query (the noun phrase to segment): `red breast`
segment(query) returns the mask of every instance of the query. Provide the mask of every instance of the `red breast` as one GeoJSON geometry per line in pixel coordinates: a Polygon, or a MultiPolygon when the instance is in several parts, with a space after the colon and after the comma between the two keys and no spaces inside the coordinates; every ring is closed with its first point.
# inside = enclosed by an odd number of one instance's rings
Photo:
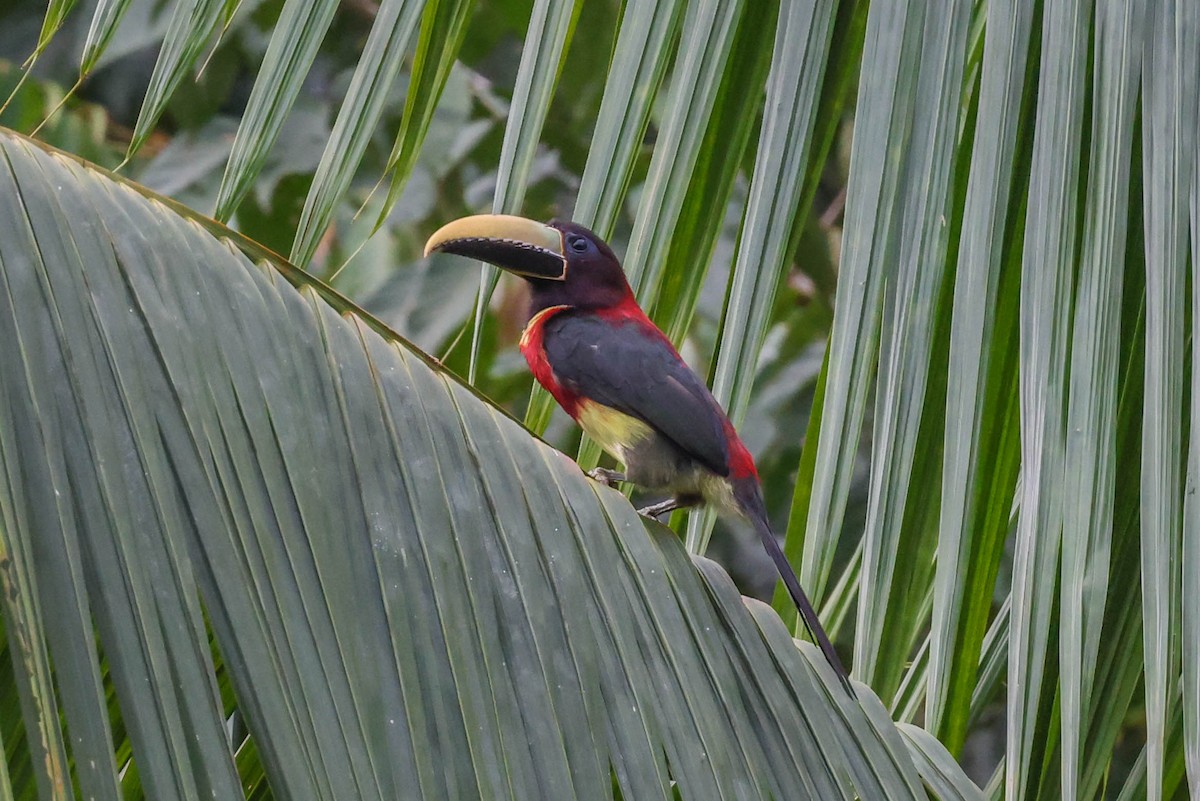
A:
{"type": "Polygon", "coordinates": [[[519,345],[521,351],[537,381],[550,392],[557,402],[572,418],[576,418],[579,399],[577,395],[561,385],[557,379],[548,361],[544,347],[544,326],[553,316],[570,308],[569,306],[561,305],[546,308],[540,311],[529,320],[522,334],[519,345]]]}

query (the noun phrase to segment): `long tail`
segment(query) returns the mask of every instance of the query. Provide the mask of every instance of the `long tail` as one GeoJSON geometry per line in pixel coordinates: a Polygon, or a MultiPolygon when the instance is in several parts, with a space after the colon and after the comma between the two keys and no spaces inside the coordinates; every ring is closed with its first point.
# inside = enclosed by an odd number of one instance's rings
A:
{"type": "Polygon", "coordinates": [[[850,694],[854,694],[849,681],[849,675],[822,625],[814,608],[801,586],[793,569],[782,550],[768,521],[760,488],[756,481],[751,487],[746,485],[735,487],[735,497],[759,534],[765,549],[772,559],[808,631],[850,694]]]}

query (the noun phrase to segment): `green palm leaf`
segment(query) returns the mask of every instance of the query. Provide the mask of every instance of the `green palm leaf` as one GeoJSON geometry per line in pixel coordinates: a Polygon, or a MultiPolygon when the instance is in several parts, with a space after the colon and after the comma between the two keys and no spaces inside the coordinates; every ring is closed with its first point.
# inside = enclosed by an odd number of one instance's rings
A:
{"type": "MultiPolygon", "coordinates": [[[[1190,43],[1200,36],[1200,11],[1186,3],[1156,2],[1150,13],[1143,73],[1146,279],[1146,365],[1145,369],[1141,533],[1147,727],[1146,763],[1148,799],[1163,798],[1167,722],[1172,713],[1181,664],[1179,633],[1182,610],[1180,564],[1184,451],[1181,427],[1165,421],[1182,419],[1184,406],[1184,378],[1179,366],[1185,362],[1185,298],[1190,185],[1197,154],[1197,102],[1194,88],[1200,80],[1200,58],[1190,43]]],[[[1193,750],[1200,734],[1190,713],[1189,733],[1193,750]]]]}
{"type": "Polygon", "coordinates": [[[90,621],[99,632],[144,789],[151,798],[229,798],[241,793],[205,623],[210,624],[272,790],[288,798],[608,798],[610,771],[625,798],[670,798],[672,778],[685,798],[922,798],[922,773],[947,794],[972,785],[920,734],[901,735],[867,687],[856,686],[862,704],[846,695],[814,649],[796,646],[773,611],[743,599],[715,563],[691,560],[669,531],[642,523],[621,495],[588,482],[570,462],[324,286],[210,222],[8,134],[0,139],[0,367],[6,399],[0,421],[0,533],[6,559],[5,630],[32,667],[23,712],[29,749],[54,757],[34,762],[42,793],[65,781],[70,759],[84,794],[113,798],[117,780],[90,621]],[[63,706],[68,737],[37,722],[55,718],[52,684],[63,706]]]}
{"type": "Polygon", "coordinates": [[[1005,260],[1006,223],[1010,216],[1010,198],[1015,177],[1022,104],[1028,102],[1024,86],[1033,11],[1031,3],[1005,1],[989,3],[981,78],[979,117],[962,217],[962,231],[958,251],[948,367],[938,562],[935,581],[927,714],[930,726],[954,749],[962,741],[974,680],[973,676],[987,621],[1009,517],[1018,462],[1014,357],[1019,258],[1011,244],[1005,260]],[[985,419],[995,428],[990,442],[985,419]]]}

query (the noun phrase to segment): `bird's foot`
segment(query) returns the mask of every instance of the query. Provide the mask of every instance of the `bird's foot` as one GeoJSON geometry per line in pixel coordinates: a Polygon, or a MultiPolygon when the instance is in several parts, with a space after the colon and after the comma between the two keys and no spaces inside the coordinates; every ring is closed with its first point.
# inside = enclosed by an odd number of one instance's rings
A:
{"type": "Polygon", "coordinates": [[[617,487],[617,485],[626,481],[625,473],[601,467],[597,467],[587,471],[587,475],[594,480],[613,488],[617,487]]]}
{"type": "Polygon", "coordinates": [[[662,515],[681,509],[691,508],[699,504],[702,499],[696,496],[685,495],[675,497],[650,505],[638,510],[639,514],[656,520],[662,515]]]}

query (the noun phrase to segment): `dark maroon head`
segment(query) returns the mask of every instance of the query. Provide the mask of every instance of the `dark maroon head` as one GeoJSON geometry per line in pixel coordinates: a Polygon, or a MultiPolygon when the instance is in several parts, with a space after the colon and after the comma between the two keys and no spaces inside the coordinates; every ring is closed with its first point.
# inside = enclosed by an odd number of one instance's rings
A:
{"type": "Polygon", "coordinates": [[[633,296],[620,263],[607,243],[590,230],[576,223],[554,220],[548,226],[562,232],[563,249],[567,264],[563,277],[558,280],[530,278],[531,290],[531,315],[549,306],[564,305],[584,309],[610,308],[633,296]]]}
{"type": "Polygon", "coordinates": [[[561,305],[585,309],[609,308],[633,298],[618,259],[606,243],[590,230],[573,222],[553,221],[547,224],[509,215],[478,215],[453,221],[434,234],[426,244],[426,255],[435,251],[453,253],[489,262],[526,279],[531,285],[531,316],[544,308],[561,305]]]}

